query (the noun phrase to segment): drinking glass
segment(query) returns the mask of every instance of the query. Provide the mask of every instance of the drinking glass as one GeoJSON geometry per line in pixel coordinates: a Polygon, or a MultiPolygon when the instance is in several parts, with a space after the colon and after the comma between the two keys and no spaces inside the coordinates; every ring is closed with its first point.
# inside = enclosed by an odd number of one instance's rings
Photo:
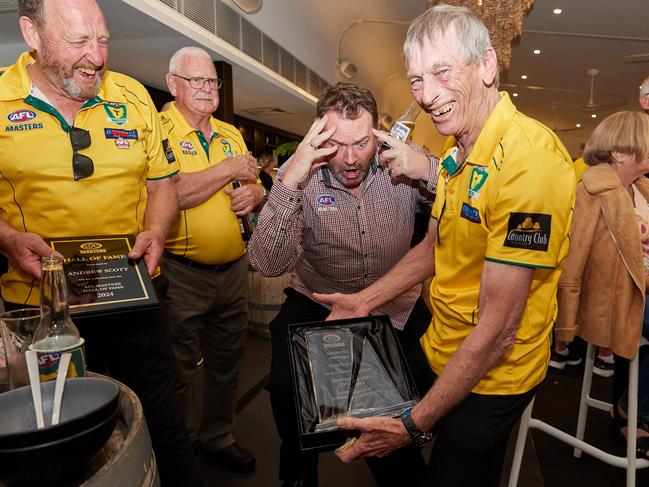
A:
{"type": "MultiPolygon", "coordinates": [[[[39,308],[26,308],[5,312],[0,315],[0,331],[2,335],[2,343],[4,348],[6,367],[9,389],[21,387],[29,384],[29,379],[25,357],[25,353],[31,344],[34,333],[43,315],[39,308]]],[[[49,314],[49,308],[45,308],[43,312],[49,314]]]]}

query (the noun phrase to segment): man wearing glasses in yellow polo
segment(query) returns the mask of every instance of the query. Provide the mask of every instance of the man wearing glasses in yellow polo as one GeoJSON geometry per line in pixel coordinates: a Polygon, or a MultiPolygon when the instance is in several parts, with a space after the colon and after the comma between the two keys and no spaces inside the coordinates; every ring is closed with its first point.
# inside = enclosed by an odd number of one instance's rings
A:
{"type": "MultiPolygon", "coordinates": [[[[20,30],[31,51],[22,54],[12,66],[1,70],[0,83],[0,251],[9,258],[9,271],[1,277],[1,289],[7,308],[39,305],[40,258],[53,252],[42,238],[131,234],[137,236],[129,258],[143,259],[150,274],[155,274],[169,228],[177,216],[177,196],[173,177],[179,169],[163,137],[158,115],[144,86],[127,76],[107,70],[109,34],[101,10],[94,0],[19,0],[20,30]]],[[[173,387],[175,364],[167,329],[159,309],[74,319],[86,341],[87,368],[96,371],[109,370],[114,377],[130,386],[141,398],[163,485],[201,485],[195,473],[189,435],[183,425],[173,387]]]]}
{"type": "Polygon", "coordinates": [[[235,472],[250,473],[255,467],[255,457],[236,442],[232,432],[235,419],[239,370],[247,333],[247,301],[248,257],[238,218],[244,218],[260,205],[264,196],[263,186],[256,184],[258,175],[257,161],[248,152],[238,128],[212,117],[220,103],[219,90],[221,83],[210,55],[199,47],[186,47],[177,51],[170,59],[167,84],[175,100],[160,117],[180,169],[177,186],[179,198],[180,218],[172,228],[165,248],[162,269],[170,284],[164,301],[170,316],[173,348],[178,361],[176,387],[183,403],[186,422],[194,434],[197,446],[205,457],[235,472]]]}

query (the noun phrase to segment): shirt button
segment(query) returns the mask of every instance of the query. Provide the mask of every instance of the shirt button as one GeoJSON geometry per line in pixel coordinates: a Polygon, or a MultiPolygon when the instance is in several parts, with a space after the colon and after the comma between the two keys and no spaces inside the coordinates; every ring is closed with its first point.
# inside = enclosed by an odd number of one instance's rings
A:
{"type": "Polygon", "coordinates": [[[357,205],[357,209],[360,210],[361,208],[360,204],[358,207],[357,205]]]}
{"type": "Polygon", "coordinates": [[[364,229],[361,233],[363,236],[365,233],[364,229]]]}
{"type": "Polygon", "coordinates": [[[368,254],[366,253],[365,252],[364,257],[368,257],[368,254]]]}

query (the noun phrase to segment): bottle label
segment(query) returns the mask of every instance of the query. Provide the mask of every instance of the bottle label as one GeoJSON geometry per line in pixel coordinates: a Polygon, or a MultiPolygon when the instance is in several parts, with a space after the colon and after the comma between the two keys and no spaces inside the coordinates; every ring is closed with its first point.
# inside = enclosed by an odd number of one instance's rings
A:
{"type": "Polygon", "coordinates": [[[43,382],[56,379],[61,353],[68,352],[72,354],[67,373],[67,378],[80,377],[86,376],[84,345],[85,341],[82,337],[80,340],[74,345],[61,350],[38,350],[33,343],[29,348],[36,351],[38,360],[40,381],[43,382]]]}
{"type": "Polygon", "coordinates": [[[411,130],[412,129],[405,124],[401,122],[397,121],[393,126],[390,131],[389,135],[398,139],[406,143],[411,130]]]}

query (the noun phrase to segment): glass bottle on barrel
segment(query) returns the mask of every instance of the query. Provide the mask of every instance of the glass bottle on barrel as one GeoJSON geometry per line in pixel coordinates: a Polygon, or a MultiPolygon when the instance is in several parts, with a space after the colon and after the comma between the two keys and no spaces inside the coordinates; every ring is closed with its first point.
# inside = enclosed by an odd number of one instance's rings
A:
{"type": "MultiPolygon", "coordinates": [[[[389,132],[389,135],[406,143],[410,140],[415,126],[415,122],[422,108],[414,100],[409,106],[405,113],[394,123],[389,132]]],[[[382,147],[386,149],[390,148],[386,142],[382,143],[382,147]]]]}
{"type": "Polygon", "coordinates": [[[63,267],[63,259],[58,256],[42,256],[41,261],[42,266],[40,292],[41,320],[34,334],[32,345],[32,349],[37,352],[39,361],[39,371],[42,381],[55,378],[60,354],[64,352],[72,353],[71,364],[72,370],[68,376],[85,376],[85,358],[83,354],[83,347],[84,341],[81,337],[78,329],[70,317],[68,298],[68,290],[63,267]]]}
{"type": "MultiPolygon", "coordinates": [[[[245,216],[238,217],[241,235],[243,240],[247,242],[251,238],[253,226],[251,220],[250,215],[243,215],[245,216]]],[[[232,187],[236,189],[237,188],[241,187],[241,182],[235,179],[232,183],[232,187]]]]}

